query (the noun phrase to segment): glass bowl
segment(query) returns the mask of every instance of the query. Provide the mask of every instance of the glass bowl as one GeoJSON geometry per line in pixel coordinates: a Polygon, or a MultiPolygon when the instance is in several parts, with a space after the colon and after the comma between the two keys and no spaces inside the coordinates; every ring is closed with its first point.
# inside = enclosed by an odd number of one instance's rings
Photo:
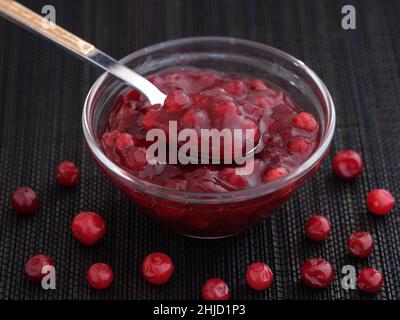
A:
{"type": "Polygon", "coordinates": [[[300,108],[314,115],[320,124],[320,138],[317,149],[302,165],[285,177],[269,183],[243,190],[217,193],[176,191],[142,180],[119,167],[107,158],[100,147],[100,138],[105,129],[108,117],[116,98],[127,86],[107,73],[100,76],[89,91],[83,108],[83,132],[92,157],[107,177],[128,195],[140,207],[163,225],[181,234],[202,238],[217,238],[233,235],[245,230],[269,216],[292,195],[294,191],[310,177],[321,164],[328,152],[335,128],[335,111],[332,99],[326,87],[316,74],[301,61],[281,51],[266,45],[239,39],[219,37],[194,37],[163,42],[137,51],[124,58],[120,61],[144,76],[161,72],[167,69],[187,68],[210,69],[221,73],[242,75],[263,80],[286,92],[300,108]]]}

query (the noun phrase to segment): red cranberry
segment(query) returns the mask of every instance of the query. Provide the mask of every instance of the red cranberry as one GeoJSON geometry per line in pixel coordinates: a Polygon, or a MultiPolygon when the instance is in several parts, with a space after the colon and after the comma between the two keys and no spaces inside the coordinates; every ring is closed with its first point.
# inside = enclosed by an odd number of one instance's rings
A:
{"type": "Polygon", "coordinates": [[[388,190],[382,189],[375,189],[368,193],[366,201],[367,203],[368,210],[372,212],[374,214],[378,216],[386,215],[388,213],[393,209],[395,202],[395,200],[393,196],[388,190]]]}
{"type": "Polygon", "coordinates": [[[137,139],[130,134],[128,133],[122,133],[118,135],[115,142],[115,146],[117,150],[122,156],[126,156],[126,153],[129,147],[134,146],[138,143],[137,139]]]}
{"type": "Polygon", "coordinates": [[[150,130],[157,127],[159,115],[158,111],[154,109],[149,109],[145,114],[142,120],[142,124],[143,126],[146,130],[150,130]]]}
{"type": "Polygon", "coordinates": [[[313,288],[324,288],[330,285],[333,280],[334,275],[332,266],[329,262],[324,259],[320,258],[314,258],[306,261],[301,268],[301,277],[304,283],[309,286],[313,288]]]}
{"type": "Polygon", "coordinates": [[[300,113],[294,116],[291,121],[293,126],[298,127],[296,128],[302,129],[308,131],[312,131],[316,129],[317,127],[317,123],[314,117],[310,114],[306,112],[300,112],[300,113]]]}
{"type": "Polygon", "coordinates": [[[106,227],[103,218],[95,212],[81,212],[75,216],[72,222],[71,227],[72,232],[75,238],[79,240],[83,244],[90,246],[94,244],[102,238],[105,234],[106,227]]]}
{"type": "Polygon", "coordinates": [[[327,239],[331,231],[331,222],[325,217],[320,215],[316,215],[309,218],[306,223],[306,236],[315,241],[322,241],[327,239]]]}
{"type": "Polygon", "coordinates": [[[134,101],[138,101],[140,98],[140,94],[137,90],[131,89],[129,89],[122,95],[124,103],[125,102],[134,101]]]}
{"type": "Polygon", "coordinates": [[[73,186],[78,184],[80,179],[80,174],[77,167],[74,162],[66,161],[62,161],[58,166],[56,170],[56,177],[59,184],[66,186],[73,186]]]}
{"type": "Polygon", "coordinates": [[[140,148],[132,147],[127,150],[126,157],[126,165],[131,169],[137,171],[143,170],[147,165],[148,164],[146,156],[146,149],[144,148],[140,148]]]}
{"type": "Polygon", "coordinates": [[[291,152],[299,154],[307,154],[310,148],[310,141],[306,138],[302,136],[296,136],[292,138],[293,139],[289,142],[288,146],[291,152]]]}
{"type": "Polygon", "coordinates": [[[99,289],[104,289],[110,286],[113,280],[113,272],[111,268],[107,264],[103,263],[96,263],[91,266],[90,267],[87,272],[87,280],[89,284],[92,288],[99,289]]]}
{"type": "Polygon", "coordinates": [[[261,262],[257,262],[250,265],[247,270],[246,275],[246,280],[248,284],[252,289],[257,290],[263,290],[267,289],[272,285],[273,277],[273,273],[267,264],[261,262]]]}
{"type": "Polygon", "coordinates": [[[375,269],[371,268],[367,268],[362,270],[361,270],[359,274],[357,283],[359,288],[363,291],[367,293],[374,293],[380,290],[383,284],[384,279],[382,273],[379,271],[375,269]]]}
{"type": "Polygon", "coordinates": [[[229,300],[230,298],[230,291],[228,285],[222,280],[217,278],[213,278],[208,280],[207,280],[202,289],[202,298],[205,300],[229,300]]]}
{"type": "Polygon", "coordinates": [[[166,99],[164,103],[164,106],[168,111],[177,112],[182,110],[184,106],[190,103],[190,99],[184,92],[180,91],[173,91],[172,93],[168,94],[166,99]]]}
{"type": "Polygon", "coordinates": [[[272,168],[267,170],[264,174],[263,177],[263,181],[267,183],[278,179],[282,177],[287,175],[288,173],[287,169],[283,167],[275,167],[277,168],[272,168]]]}
{"type": "Polygon", "coordinates": [[[34,212],[35,212],[38,207],[38,198],[36,193],[32,188],[28,187],[18,187],[12,196],[12,205],[14,209],[18,212],[22,214],[30,214],[34,212]]]}
{"type": "Polygon", "coordinates": [[[358,176],[363,172],[363,161],[360,155],[356,151],[352,150],[343,150],[335,155],[332,162],[333,168],[334,173],[340,178],[345,180],[349,180],[353,179],[358,176]]]}
{"type": "Polygon", "coordinates": [[[237,105],[233,102],[225,100],[219,100],[215,105],[213,109],[213,112],[217,118],[225,119],[228,115],[228,117],[236,116],[237,114],[237,105]]]}
{"type": "Polygon", "coordinates": [[[248,184],[247,180],[241,175],[236,174],[235,169],[236,168],[224,168],[219,174],[220,178],[232,185],[235,189],[240,189],[246,187],[248,184]]]}
{"type": "Polygon", "coordinates": [[[174,270],[174,266],[172,261],[170,257],[163,253],[159,252],[155,252],[150,254],[144,259],[141,270],[144,277],[147,281],[153,284],[157,285],[161,285],[166,283],[171,277],[174,270]]]}
{"type": "Polygon", "coordinates": [[[181,123],[182,127],[187,128],[208,128],[210,125],[210,120],[208,114],[205,110],[198,110],[190,109],[182,115],[181,119],[181,123]]]}
{"type": "Polygon", "coordinates": [[[246,92],[246,87],[244,83],[242,81],[238,80],[234,80],[230,82],[225,86],[226,91],[235,96],[240,96],[245,94],[246,92]]]}
{"type": "Polygon", "coordinates": [[[42,272],[44,266],[48,265],[53,266],[54,266],[54,262],[51,258],[47,256],[42,254],[38,254],[30,258],[25,265],[25,274],[27,278],[34,282],[41,282],[41,281],[46,274],[42,272]]]}
{"type": "Polygon", "coordinates": [[[359,232],[354,232],[349,238],[347,243],[350,254],[356,257],[363,258],[367,257],[370,254],[372,250],[374,245],[374,241],[372,237],[368,232],[358,231],[359,232]]]}
{"type": "Polygon", "coordinates": [[[266,90],[268,89],[264,82],[261,80],[253,80],[249,85],[250,89],[258,91],[266,90]]]}

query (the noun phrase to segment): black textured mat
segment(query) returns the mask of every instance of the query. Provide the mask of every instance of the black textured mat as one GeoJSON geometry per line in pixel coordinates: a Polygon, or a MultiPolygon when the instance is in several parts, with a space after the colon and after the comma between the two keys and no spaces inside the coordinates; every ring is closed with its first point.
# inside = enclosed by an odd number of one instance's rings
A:
{"type": "Polygon", "coordinates": [[[57,11],[57,23],[97,45],[112,56],[121,57],[142,47],[169,39],[191,36],[216,35],[244,38],[275,46],[303,60],[320,75],[330,90],[336,103],[338,120],[332,153],[343,148],[354,148],[363,154],[367,170],[356,182],[344,183],[333,177],[329,158],[318,172],[272,217],[249,231],[232,238],[212,241],[193,240],[169,232],[139,211],[124,195],[103,176],[90,159],[84,145],[81,127],[81,111],[85,96],[100,71],[36,36],[0,18],[0,299],[198,299],[203,282],[210,277],[222,277],[231,286],[233,299],[400,299],[400,221],[398,207],[390,215],[377,219],[367,212],[364,199],[368,190],[377,187],[390,188],[399,203],[400,179],[400,1],[253,1],[216,0],[76,1],[32,0],[21,2],[39,13],[44,4],[54,5],[57,11]],[[69,227],[72,217],[81,210],[95,210],[105,217],[108,227],[106,238],[93,248],[86,248],[72,238],[69,227]],[[385,277],[384,287],[379,294],[368,296],[356,291],[345,291],[340,287],[341,267],[347,264],[355,265],[357,269],[368,266],[381,270],[385,277]],[[172,281],[165,286],[155,287],[145,283],[140,274],[140,264],[145,255],[154,250],[166,251],[177,265],[172,281]],[[57,263],[57,289],[46,291],[29,283],[22,274],[25,261],[37,252],[48,253],[57,263]],[[331,261],[336,269],[334,282],[328,289],[320,290],[307,289],[299,280],[299,269],[304,259],[320,255],[331,261]],[[40,210],[32,217],[21,217],[11,209],[9,197],[17,185],[30,185],[36,189],[40,197],[40,210]],[[272,288],[264,292],[254,292],[245,285],[244,276],[247,265],[257,260],[267,261],[276,276],[272,288]],[[321,212],[332,220],[334,230],[329,240],[315,245],[304,238],[304,223],[307,217],[321,212]],[[376,240],[375,250],[367,260],[359,260],[348,256],[346,246],[347,235],[359,229],[371,232],[376,240]],[[85,279],[85,271],[92,262],[108,262],[114,269],[115,280],[111,288],[101,292],[90,290],[85,279]],[[58,186],[54,180],[54,168],[63,158],[78,162],[83,180],[77,188],[67,189],[58,186]],[[357,12],[357,30],[346,31],[341,28],[341,7],[349,2],[355,5],[357,12]]]}

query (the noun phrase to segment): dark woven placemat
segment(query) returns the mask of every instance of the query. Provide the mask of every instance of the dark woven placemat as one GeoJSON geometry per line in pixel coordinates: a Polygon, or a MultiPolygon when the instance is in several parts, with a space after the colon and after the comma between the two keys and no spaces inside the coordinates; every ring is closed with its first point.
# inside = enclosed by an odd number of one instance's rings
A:
{"type": "Polygon", "coordinates": [[[121,57],[142,47],[169,39],[189,36],[216,35],[244,38],[275,46],[303,60],[321,76],[333,95],[337,108],[338,122],[332,153],[343,148],[354,148],[363,154],[367,170],[356,182],[342,183],[331,174],[330,157],[310,181],[281,209],[269,219],[249,231],[232,238],[212,241],[193,240],[169,232],[143,214],[114,186],[103,176],[90,159],[84,146],[81,125],[81,110],[86,93],[100,72],[32,34],[4,20],[0,21],[0,299],[197,299],[202,283],[209,277],[221,277],[228,281],[235,299],[400,299],[400,221],[398,208],[386,217],[377,219],[367,212],[364,200],[367,191],[376,187],[388,187],[398,199],[400,188],[400,23],[400,1],[353,1],[357,11],[357,30],[346,31],[341,28],[341,7],[350,1],[236,1],[232,0],[104,1],[95,0],[75,1],[34,0],[21,2],[39,12],[44,4],[53,4],[57,11],[57,23],[85,38],[115,57],[121,57]],[[81,210],[92,210],[103,214],[108,225],[108,232],[104,240],[93,248],[86,248],[72,238],[69,227],[72,217],[81,210]],[[340,288],[341,267],[347,263],[359,268],[371,266],[381,270],[385,276],[384,287],[378,295],[369,296],[340,288]],[[139,267],[144,255],[155,250],[165,251],[172,257],[177,267],[172,281],[165,286],[155,287],[148,284],[141,277],[139,267]],[[23,276],[24,261],[37,252],[44,252],[54,258],[57,268],[57,289],[46,291],[29,283],[23,276]],[[299,269],[304,259],[322,255],[336,266],[335,282],[328,288],[323,290],[311,290],[300,283],[299,269]],[[40,210],[32,217],[19,217],[10,207],[10,195],[18,185],[31,185],[38,191],[41,203],[40,210]],[[250,290],[243,281],[247,265],[257,260],[267,261],[276,275],[272,289],[259,293],[250,290]],[[90,264],[99,261],[108,262],[114,268],[115,280],[112,288],[101,292],[90,290],[85,280],[85,271],[90,264]],[[370,231],[376,240],[375,250],[367,260],[358,260],[347,256],[346,237],[358,229],[370,231]],[[304,222],[309,215],[321,213],[331,218],[334,228],[330,239],[318,245],[304,238],[304,222]],[[54,182],[54,168],[63,158],[78,162],[82,175],[82,183],[76,188],[66,190],[54,182]]]}

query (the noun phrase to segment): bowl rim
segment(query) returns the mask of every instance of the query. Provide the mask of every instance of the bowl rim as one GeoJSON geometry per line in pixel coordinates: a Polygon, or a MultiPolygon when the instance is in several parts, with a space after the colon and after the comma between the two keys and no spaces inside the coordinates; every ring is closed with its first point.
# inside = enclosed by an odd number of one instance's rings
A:
{"type": "Polygon", "coordinates": [[[336,116],[334,102],[326,86],[313,70],[300,60],[285,52],[268,45],[248,40],[229,37],[221,37],[208,36],[204,37],[192,37],[175,39],[151,45],[136,51],[122,58],[120,62],[124,64],[137,57],[151,53],[158,50],[191,43],[208,42],[217,42],[243,45],[267,51],[280,56],[292,63],[307,73],[319,90],[327,108],[326,115],[327,120],[325,133],[321,138],[319,146],[308,159],[304,162],[295,170],[288,175],[266,184],[240,190],[224,192],[200,192],[180,191],[167,188],[141,179],[121,168],[110,160],[99,147],[90,123],[90,108],[93,97],[104,81],[110,74],[106,72],[99,76],[90,89],[86,97],[82,114],[82,123],[85,140],[92,154],[96,160],[115,175],[130,185],[135,189],[143,192],[152,194],[160,198],[181,202],[183,201],[191,203],[228,203],[252,199],[283,189],[309,172],[318,161],[322,159],[328,150],[334,134],[336,121],[336,116]]]}

